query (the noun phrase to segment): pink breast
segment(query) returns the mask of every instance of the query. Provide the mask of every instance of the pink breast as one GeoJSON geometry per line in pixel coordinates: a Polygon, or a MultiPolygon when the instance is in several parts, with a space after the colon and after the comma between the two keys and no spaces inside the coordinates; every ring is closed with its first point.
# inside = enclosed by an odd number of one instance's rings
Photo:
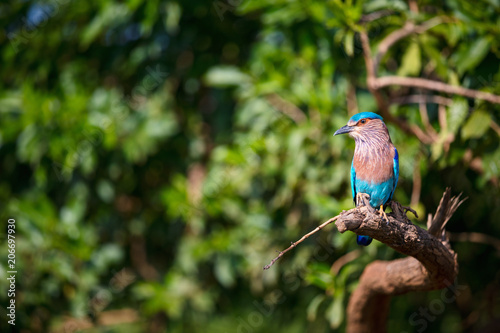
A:
{"type": "Polygon", "coordinates": [[[393,177],[394,173],[393,164],[394,153],[390,154],[391,153],[385,154],[382,150],[366,154],[359,153],[355,154],[353,162],[356,173],[356,178],[362,180],[377,183],[381,183],[393,177]]]}

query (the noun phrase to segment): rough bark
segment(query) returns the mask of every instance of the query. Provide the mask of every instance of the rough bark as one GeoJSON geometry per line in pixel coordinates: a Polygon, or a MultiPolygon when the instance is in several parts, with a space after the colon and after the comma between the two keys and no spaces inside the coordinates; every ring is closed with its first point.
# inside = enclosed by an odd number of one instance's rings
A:
{"type": "Polygon", "coordinates": [[[361,276],[359,286],[352,295],[349,302],[347,312],[348,317],[347,332],[386,332],[391,296],[404,294],[413,291],[425,291],[441,289],[454,283],[458,270],[457,256],[449,245],[444,228],[451,217],[461,203],[460,196],[451,198],[450,189],[446,189],[434,218],[429,217],[428,226],[429,232],[413,224],[407,217],[404,208],[397,202],[391,202],[392,213],[387,214],[388,221],[370,207],[363,205],[357,208],[341,213],[335,224],[341,233],[349,230],[361,235],[367,235],[384,243],[401,253],[411,257],[389,261],[376,261],[368,265],[361,276]]]}

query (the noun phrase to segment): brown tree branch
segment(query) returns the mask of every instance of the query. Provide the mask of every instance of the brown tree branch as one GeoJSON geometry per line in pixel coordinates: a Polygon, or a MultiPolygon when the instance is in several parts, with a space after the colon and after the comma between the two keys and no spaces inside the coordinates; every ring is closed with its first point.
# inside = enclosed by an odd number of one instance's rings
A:
{"type": "Polygon", "coordinates": [[[453,86],[442,82],[420,78],[393,76],[383,76],[375,79],[373,83],[373,89],[379,89],[386,86],[395,85],[418,88],[437,91],[450,94],[459,95],[471,98],[485,100],[492,103],[500,104],[500,96],[486,92],[465,88],[458,86],[453,86]]]}
{"type": "Polygon", "coordinates": [[[449,106],[453,103],[452,99],[437,95],[408,95],[406,96],[400,96],[390,99],[390,104],[413,104],[428,103],[442,105],[449,106]]]}
{"type": "Polygon", "coordinates": [[[347,100],[347,108],[349,116],[353,116],[355,114],[359,112],[358,103],[357,104],[356,93],[356,87],[350,81],[348,85],[346,100],[347,100]]]}
{"type": "MultiPolygon", "coordinates": [[[[398,295],[413,291],[426,291],[440,289],[453,283],[458,272],[458,266],[456,255],[450,248],[446,239],[438,239],[425,230],[411,223],[406,216],[404,210],[399,203],[391,203],[393,213],[388,214],[388,223],[384,220],[369,207],[363,206],[341,213],[336,223],[337,228],[342,233],[349,230],[357,234],[370,236],[388,245],[397,251],[411,257],[389,261],[375,261],[366,267],[361,277],[358,287],[352,295],[347,310],[348,315],[347,332],[387,332],[386,325],[391,295],[398,295]]],[[[448,188],[444,195],[431,226],[434,230],[441,230],[462,201],[457,198],[452,198],[448,188]]]]}
{"type": "Polygon", "coordinates": [[[416,157],[413,173],[413,185],[411,198],[410,203],[411,206],[416,206],[420,200],[421,190],[422,186],[422,182],[420,168],[420,164],[419,157],[416,157]]]}
{"type": "MultiPolygon", "coordinates": [[[[494,103],[500,104],[500,96],[485,92],[449,85],[445,83],[421,78],[416,78],[392,76],[377,77],[378,68],[382,59],[389,49],[393,45],[400,40],[414,33],[422,33],[430,29],[443,22],[445,18],[439,17],[435,17],[419,25],[408,22],[400,29],[393,32],[383,39],[378,45],[376,54],[372,58],[372,53],[369,38],[366,31],[361,31],[360,36],[367,73],[367,87],[376,100],[379,111],[386,120],[395,124],[401,128],[406,133],[415,135],[420,141],[426,144],[431,144],[435,142],[436,138],[431,134],[426,133],[416,125],[409,124],[403,119],[394,117],[389,111],[388,104],[380,90],[381,88],[392,85],[397,85],[437,91],[445,93],[459,95],[471,98],[482,99],[494,103]]],[[[436,95],[435,103],[444,104],[449,104],[449,100],[441,99],[436,95]]],[[[500,129],[496,124],[492,123],[492,128],[500,134],[500,129]]]]}
{"type": "Polygon", "coordinates": [[[360,37],[363,50],[363,54],[367,71],[367,87],[375,99],[379,110],[383,117],[388,121],[396,124],[404,131],[409,134],[415,135],[421,142],[428,144],[433,143],[433,139],[421,130],[418,126],[409,124],[404,120],[393,116],[389,111],[388,103],[385,100],[377,86],[376,81],[375,68],[371,53],[370,45],[368,36],[365,31],[360,32],[360,37]]]}
{"type": "MultiPolygon", "coordinates": [[[[465,199],[460,201],[460,195],[456,197],[451,197],[451,190],[447,188],[441,200],[434,217],[429,216],[428,231],[412,224],[406,215],[406,209],[396,202],[391,202],[392,213],[387,214],[387,221],[371,207],[366,205],[361,205],[328,220],[279,253],[279,255],[263,268],[268,269],[287,252],[315,233],[334,221],[338,229],[342,233],[349,230],[359,235],[367,235],[384,243],[399,252],[410,257],[388,261],[376,261],[368,265],[361,276],[359,285],[350,298],[347,311],[348,317],[347,332],[359,333],[368,332],[387,332],[387,317],[389,312],[390,300],[393,295],[398,295],[414,291],[427,291],[439,289],[449,286],[454,282],[458,272],[457,256],[450,246],[444,229],[448,221],[465,199]]],[[[330,269],[336,273],[344,263],[357,256],[348,254],[337,261],[330,269]]],[[[359,198],[366,203],[369,197],[362,193],[359,198]]]]}
{"type": "Polygon", "coordinates": [[[129,324],[137,322],[141,320],[141,318],[137,310],[129,308],[111,310],[100,313],[95,323],[88,317],[79,318],[66,316],[62,318],[62,322],[58,324],[53,328],[52,332],[57,333],[69,333],[86,331],[95,327],[104,330],[106,326],[112,326],[120,324],[129,324]]]}
{"type": "MultiPolygon", "coordinates": [[[[360,38],[362,46],[363,52],[367,73],[367,85],[369,90],[372,91],[372,89],[377,90],[374,86],[374,79],[376,78],[375,71],[374,63],[373,61],[368,34],[364,31],[360,31],[360,38]]],[[[378,98],[377,101],[378,103],[378,98]]]]}
{"type": "Polygon", "coordinates": [[[417,13],[419,13],[419,10],[418,5],[416,0],[409,0],[408,3],[410,10],[411,11],[417,13]]]}

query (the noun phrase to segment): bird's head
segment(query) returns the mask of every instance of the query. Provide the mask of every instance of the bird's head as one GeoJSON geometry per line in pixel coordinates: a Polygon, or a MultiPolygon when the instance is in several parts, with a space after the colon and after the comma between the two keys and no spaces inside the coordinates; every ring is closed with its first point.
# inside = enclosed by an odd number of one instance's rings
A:
{"type": "Polygon", "coordinates": [[[362,112],[355,115],[351,117],[346,126],[344,126],[337,130],[334,134],[335,135],[343,134],[347,133],[355,139],[361,139],[370,137],[372,133],[374,134],[381,131],[384,132],[388,132],[384,122],[381,116],[372,112],[362,112]]]}

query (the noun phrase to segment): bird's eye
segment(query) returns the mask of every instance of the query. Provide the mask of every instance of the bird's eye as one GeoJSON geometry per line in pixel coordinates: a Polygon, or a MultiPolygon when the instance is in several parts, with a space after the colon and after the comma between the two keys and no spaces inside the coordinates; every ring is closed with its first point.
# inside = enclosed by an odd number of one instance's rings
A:
{"type": "Polygon", "coordinates": [[[361,125],[362,124],[365,124],[366,123],[366,119],[364,119],[360,120],[361,125]]]}

